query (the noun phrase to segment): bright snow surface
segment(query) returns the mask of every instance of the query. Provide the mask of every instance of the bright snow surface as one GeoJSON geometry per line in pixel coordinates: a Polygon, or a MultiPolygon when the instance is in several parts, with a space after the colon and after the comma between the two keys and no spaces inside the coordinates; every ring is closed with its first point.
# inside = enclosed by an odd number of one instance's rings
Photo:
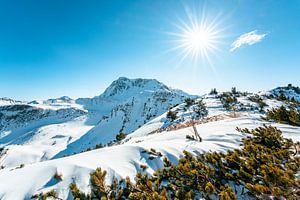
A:
{"type": "MultiPolygon", "coordinates": [[[[89,173],[99,167],[109,172],[106,177],[108,185],[113,178],[124,178],[128,175],[134,182],[134,177],[137,172],[141,171],[140,164],[148,166],[146,172],[150,174],[163,166],[163,157],[156,157],[153,159],[149,159],[149,154],[143,152],[152,148],[161,153],[174,163],[176,164],[184,150],[197,154],[212,151],[220,151],[224,152],[228,150],[240,147],[241,139],[246,135],[236,131],[236,127],[245,128],[254,128],[264,124],[276,126],[282,130],[285,137],[293,139],[295,141],[300,141],[300,128],[291,126],[267,122],[262,120],[260,114],[253,112],[238,112],[235,118],[223,109],[219,100],[211,96],[207,96],[205,100],[209,112],[208,117],[212,119],[196,126],[203,140],[202,142],[187,140],[185,135],[192,135],[193,132],[191,127],[168,131],[154,131],[162,127],[167,123],[164,114],[152,120],[126,137],[123,144],[90,151],[70,156],[30,164],[26,164],[23,168],[13,167],[0,170],[0,199],[16,200],[21,199],[29,199],[34,194],[48,191],[54,188],[58,193],[60,198],[65,199],[72,199],[68,187],[70,183],[75,182],[82,191],[87,192],[89,188],[89,173]],[[53,177],[56,172],[62,175],[62,181],[56,182],[53,177]],[[215,116],[219,116],[219,118],[212,118],[215,116]]],[[[37,152],[31,148],[35,145],[33,145],[16,148],[14,154],[5,162],[16,162],[13,160],[24,159],[21,152],[30,151],[37,152]]],[[[57,140],[64,139],[69,136],[62,135],[61,137],[55,136],[57,140]]],[[[51,128],[56,128],[50,126],[47,138],[51,138],[51,128]]],[[[44,142],[51,142],[46,139],[43,141],[37,142],[37,146],[44,142]]],[[[277,106],[280,102],[272,101],[272,106],[277,106]]],[[[178,116],[185,116],[187,112],[180,112],[178,116]]],[[[75,127],[77,134],[80,135],[80,131],[75,127]]],[[[87,130],[90,127],[80,127],[87,130]]]]}

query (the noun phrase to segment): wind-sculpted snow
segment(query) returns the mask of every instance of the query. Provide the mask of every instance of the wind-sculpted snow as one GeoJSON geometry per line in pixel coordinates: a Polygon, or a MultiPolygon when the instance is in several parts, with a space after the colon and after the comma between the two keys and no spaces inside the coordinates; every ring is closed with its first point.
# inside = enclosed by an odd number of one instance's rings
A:
{"type": "Polygon", "coordinates": [[[187,94],[182,91],[171,89],[154,79],[137,79],[119,78],[110,85],[102,95],[92,98],[80,99],[74,100],[66,96],[42,101],[38,100],[27,102],[15,101],[7,98],[3,98],[0,105],[0,145],[6,149],[7,153],[5,157],[0,158],[0,166],[10,167],[47,160],[56,157],[80,152],[89,148],[93,148],[100,143],[105,144],[115,139],[115,137],[119,132],[129,133],[134,131],[145,123],[167,111],[169,107],[182,102],[186,97],[196,97],[187,94]],[[19,154],[22,155],[22,159],[11,160],[19,154]]]}
{"type": "Polygon", "coordinates": [[[23,137],[22,133],[25,129],[29,130],[36,127],[42,126],[45,124],[57,123],[61,121],[67,121],[85,114],[84,111],[73,108],[65,108],[57,110],[45,109],[40,108],[25,104],[20,104],[16,105],[0,106],[0,144],[22,143],[19,137],[23,137]]]}
{"type": "MultiPolygon", "coordinates": [[[[164,156],[176,164],[182,153],[185,150],[195,154],[199,154],[210,151],[219,151],[224,152],[236,148],[240,148],[241,140],[245,135],[236,131],[236,127],[246,128],[254,128],[266,124],[270,124],[263,121],[255,115],[250,115],[206,123],[196,126],[203,140],[202,142],[187,140],[185,135],[193,135],[192,128],[190,127],[173,131],[168,131],[152,134],[145,133],[140,135],[129,135],[130,139],[123,144],[87,152],[75,155],[44,162],[26,165],[22,168],[8,168],[0,171],[0,180],[8,180],[6,181],[0,181],[0,196],[2,200],[11,199],[28,199],[34,194],[48,191],[54,188],[58,193],[60,198],[65,199],[71,198],[68,187],[70,183],[75,182],[83,192],[87,192],[89,187],[89,173],[99,167],[107,171],[108,175],[106,178],[107,184],[111,183],[113,178],[124,178],[128,175],[134,182],[134,177],[137,172],[141,171],[141,165],[147,165],[146,173],[152,174],[156,170],[163,166],[163,158],[164,156]],[[158,156],[150,158],[151,155],[147,153],[152,148],[162,153],[162,157],[158,156]],[[58,173],[62,175],[62,181],[58,182],[53,181],[54,173],[58,173]],[[34,182],[28,181],[29,180],[34,180],[34,182]]],[[[300,140],[298,133],[300,129],[291,126],[275,124],[271,123],[283,131],[285,137],[291,138],[296,141],[300,140]]]]}
{"type": "Polygon", "coordinates": [[[134,79],[120,78],[111,84],[102,95],[91,98],[81,98],[76,100],[66,97],[41,101],[24,102],[5,99],[0,100],[0,137],[0,199],[7,200],[29,199],[34,194],[55,189],[61,199],[71,199],[68,185],[74,181],[80,189],[86,193],[89,189],[89,173],[100,167],[108,172],[107,179],[108,185],[113,178],[124,178],[128,176],[133,180],[136,173],[141,171],[141,165],[148,166],[146,173],[150,174],[163,166],[163,156],[167,158],[176,164],[184,150],[197,154],[213,151],[225,152],[240,147],[241,141],[246,135],[236,131],[236,127],[251,129],[265,124],[275,126],[282,130],[285,137],[300,141],[300,128],[266,121],[262,119],[266,111],[274,107],[287,106],[287,102],[280,100],[278,95],[287,94],[297,100],[297,90],[286,88],[277,89],[266,93],[258,93],[259,98],[267,105],[259,111],[259,102],[250,101],[249,97],[256,94],[240,94],[237,98],[237,106],[235,111],[225,109],[218,95],[205,95],[201,97],[189,95],[179,90],[172,89],[153,79],[134,79]],[[89,149],[94,149],[97,144],[105,144],[115,139],[116,135],[121,132],[128,134],[124,140],[112,146],[80,153],[89,149]],[[194,114],[198,101],[205,103],[208,112],[200,116],[194,114]],[[187,139],[187,136],[193,136],[194,132],[192,125],[193,123],[202,138],[202,142],[187,139]],[[167,113],[169,109],[177,114],[175,120],[168,118],[167,113]],[[162,156],[154,156],[149,154],[151,147],[162,154],[162,156]],[[188,97],[196,100],[189,107],[185,101],[188,97]],[[57,172],[63,176],[61,181],[54,180],[54,176],[57,172]],[[277,90],[285,90],[275,95],[277,90]],[[273,98],[266,94],[274,94],[273,98]]]}
{"type": "Polygon", "coordinates": [[[83,103],[85,108],[92,111],[91,116],[96,110],[100,119],[93,129],[92,129],[75,142],[68,145],[67,149],[55,156],[55,158],[80,152],[90,148],[94,148],[98,144],[105,144],[114,140],[116,135],[121,132],[129,134],[152,119],[164,113],[171,107],[181,103],[187,98],[195,98],[196,96],[189,95],[179,90],[173,90],[153,79],[134,79],[120,78],[112,83],[111,86],[107,88],[103,94],[92,99],[81,99],[76,101],[83,103]],[[106,110],[111,110],[107,114],[106,110]],[[98,114],[102,112],[102,117],[98,114]],[[108,99],[112,99],[108,103],[108,99]]]}

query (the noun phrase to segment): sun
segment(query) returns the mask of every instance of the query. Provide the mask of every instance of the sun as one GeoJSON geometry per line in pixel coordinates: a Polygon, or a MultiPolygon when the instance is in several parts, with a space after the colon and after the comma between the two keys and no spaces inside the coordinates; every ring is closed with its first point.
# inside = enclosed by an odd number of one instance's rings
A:
{"type": "Polygon", "coordinates": [[[193,30],[189,30],[184,33],[181,40],[183,48],[184,48],[190,53],[194,56],[199,56],[201,53],[202,55],[211,48],[213,48],[214,42],[214,37],[213,33],[208,30],[199,28],[200,29],[193,30]]]}
{"type": "Polygon", "coordinates": [[[181,59],[180,63],[186,59],[191,59],[197,63],[201,60],[207,62],[212,66],[211,56],[220,50],[218,46],[220,42],[220,38],[222,37],[222,29],[219,27],[220,23],[219,17],[218,15],[211,20],[205,14],[199,15],[199,13],[193,13],[187,12],[187,20],[179,20],[180,23],[174,24],[179,31],[170,33],[175,38],[171,41],[176,44],[174,47],[168,50],[175,51],[179,51],[179,55],[181,59]]]}

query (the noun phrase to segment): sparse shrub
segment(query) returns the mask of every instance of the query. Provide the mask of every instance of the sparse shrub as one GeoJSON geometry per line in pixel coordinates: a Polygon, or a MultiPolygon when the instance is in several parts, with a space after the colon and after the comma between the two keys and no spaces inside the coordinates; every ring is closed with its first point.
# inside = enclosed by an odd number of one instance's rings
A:
{"type": "Polygon", "coordinates": [[[231,92],[231,93],[235,95],[238,94],[236,87],[232,87],[231,92]]]}
{"type": "MultiPolygon", "coordinates": [[[[197,157],[185,151],[183,157],[179,159],[178,165],[174,165],[166,158],[164,158],[164,167],[160,170],[155,171],[152,177],[146,174],[137,173],[135,180],[136,184],[132,184],[128,178],[122,179],[118,182],[115,179],[110,187],[104,183],[106,172],[98,168],[91,176],[92,198],[97,199],[131,199],[135,200],[142,199],[194,199],[216,197],[223,200],[233,200],[237,199],[237,193],[241,198],[250,199],[297,199],[300,181],[295,176],[300,169],[300,158],[294,155],[293,148],[295,144],[290,140],[283,138],[280,130],[270,126],[264,126],[252,130],[236,128],[237,130],[250,136],[243,139],[243,145],[241,149],[230,151],[226,153],[211,152],[197,156],[197,157]],[[239,190],[230,186],[234,187],[239,186],[239,190]]],[[[72,185],[71,193],[80,194],[78,188],[72,185]]]]}
{"type": "Polygon", "coordinates": [[[155,154],[156,154],[156,150],[152,148],[151,147],[150,152],[151,152],[155,154]]]}
{"type": "Polygon", "coordinates": [[[261,111],[263,111],[263,109],[266,105],[267,107],[267,105],[259,95],[255,94],[256,95],[253,95],[247,98],[249,99],[249,100],[258,104],[260,112],[261,111]]]}
{"type": "Polygon", "coordinates": [[[266,119],[269,120],[273,120],[276,122],[281,123],[288,124],[296,126],[300,126],[300,111],[298,111],[294,108],[292,107],[289,109],[287,109],[283,106],[279,107],[281,108],[274,108],[266,113],[266,119]]]}
{"type": "Polygon", "coordinates": [[[223,187],[221,187],[221,192],[219,194],[219,200],[237,200],[237,198],[234,192],[231,187],[230,187],[227,185],[223,187]]]}
{"type": "Polygon", "coordinates": [[[85,151],[91,151],[92,150],[89,146],[85,151]]]}
{"type": "Polygon", "coordinates": [[[199,118],[206,116],[208,113],[208,111],[205,104],[202,99],[198,101],[193,109],[193,110],[197,115],[197,117],[201,117],[199,118]]]}
{"type": "Polygon", "coordinates": [[[121,132],[122,133],[117,134],[116,137],[116,141],[120,141],[126,138],[126,134],[121,132]]]}
{"type": "Polygon", "coordinates": [[[167,113],[166,117],[172,121],[174,121],[177,117],[177,112],[169,110],[167,113]]]}
{"type": "Polygon", "coordinates": [[[141,171],[145,171],[148,167],[146,165],[142,165],[141,163],[140,168],[143,170],[141,171]]]}
{"type": "Polygon", "coordinates": [[[91,198],[89,194],[85,194],[81,192],[80,191],[75,183],[71,183],[69,187],[70,190],[74,199],[75,200],[91,200],[91,198]]]}
{"type": "Polygon", "coordinates": [[[186,107],[188,107],[192,106],[195,102],[195,100],[190,98],[186,98],[185,101],[186,107]]]}
{"type": "Polygon", "coordinates": [[[143,149],[142,153],[147,153],[151,156],[149,156],[150,160],[156,159],[154,158],[157,157],[162,157],[162,153],[155,150],[156,149],[151,148],[150,151],[144,150],[143,149]]]}
{"type": "Polygon", "coordinates": [[[96,144],[95,149],[99,149],[104,147],[104,146],[101,142],[100,144],[96,144]]]}
{"type": "Polygon", "coordinates": [[[217,95],[218,93],[216,88],[212,88],[209,94],[212,95],[217,95]]]}
{"type": "Polygon", "coordinates": [[[282,93],[276,98],[280,101],[285,101],[289,99],[282,93]]]}
{"type": "Polygon", "coordinates": [[[235,109],[238,102],[237,99],[232,93],[228,92],[225,92],[220,95],[220,101],[222,102],[223,106],[226,110],[233,110],[235,109]]]}
{"type": "Polygon", "coordinates": [[[108,192],[108,188],[106,184],[105,183],[105,177],[107,172],[106,171],[102,171],[101,168],[98,168],[94,171],[96,172],[91,173],[91,177],[90,180],[92,188],[92,197],[94,196],[99,199],[106,198],[107,198],[108,192]]]}
{"type": "Polygon", "coordinates": [[[215,188],[211,182],[207,182],[205,188],[205,192],[210,195],[214,193],[215,192],[215,188]]]}
{"type": "Polygon", "coordinates": [[[32,195],[31,199],[33,199],[46,200],[50,198],[57,199],[58,199],[58,195],[56,191],[53,189],[45,193],[41,193],[33,195],[32,195]]]}

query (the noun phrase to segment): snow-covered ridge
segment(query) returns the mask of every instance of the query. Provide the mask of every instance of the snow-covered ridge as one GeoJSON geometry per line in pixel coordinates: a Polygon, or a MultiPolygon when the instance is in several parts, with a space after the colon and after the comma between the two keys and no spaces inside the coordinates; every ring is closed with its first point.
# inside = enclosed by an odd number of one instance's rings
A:
{"type": "Polygon", "coordinates": [[[74,100],[66,96],[58,98],[38,101],[24,102],[5,99],[5,104],[0,105],[0,146],[4,146],[7,151],[7,156],[0,158],[0,165],[11,167],[31,163],[80,152],[89,148],[93,148],[100,143],[105,144],[115,139],[116,135],[121,132],[128,133],[132,132],[152,119],[167,111],[169,107],[181,103],[186,97],[195,97],[179,90],[171,89],[158,81],[154,79],[130,79],[122,77],[115,81],[106,89],[104,93],[93,98],[81,98],[74,100]],[[27,159],[15,159],[18,154],[27,159]]]}
{"type": "MultiPolygon", "coordinates": [[[[81,191],[86,192],[89,190],[89,173],[98,167],[100,167],[108,173],[106,179],[108,185],[113,178],[124,178],[128,175],[133,182],[135,174],[142,171],[141,165],[147,166],[146,173],[151,174],[156,170],[163,166],[163,157],[166,157],[175,164],[181,156],[184,150],[188,151],[194,154],[199,154],[211,151],[225,152],[240,147],[241,141],[245,134],[236,131],[236,127],[251,129],[265,124],[275,126],[281,129],[285,137],[293,139],[295,141],[300,141],[299,133],[300,128],[271,122],[267,122],[261,119],[262,114],[257,111],[237,111],[237,114],[232,115],[222,107],[222,104],[216,96],[204,96],[203,100],[207,107],[208,111],[207,119],[215,117],[216,120],[208,121],[195,125],[202,138],[202,142],[186,139],[186,135],[192,135],[193,131],[192,127],[185,127],[181,129],[155,132],[158,129],[165,126],[170,123],[166,117],[166,113],[158,116],[127,136],[122,144],[86,152],[74,155],[42,162],[27,164],[22,168],[16,167],[6,167],[0,171],[0,198],[4,200],[17,199],[29,199],[34,194],[42,192],[46,192],[54,189],[62,199],[72,199],[69,189],[69,184],[75,182],[81,191]],[[162,154],[162,157],[156,156],[150,159],[150,155],[144,152],[150,151],[151,147],[162,154]],[[62,175],[62,181],[55,181],[53,176],[57,173],[62,175]],[[214,116],[228,116],[219,118],[214,116]],[[34,185],[33,183],[27,180],[34,180],[34,185]]],[[[178,112],[178,117],[184,122],[191,118],[191,111],[192,107],[189,108],[183,103],[171,109],[178,112]]],[[[264,98],[270,107],[277,106],[282,102],[276,100],[268,100],[264,98]]],[[[244,105],[251,102],[245,97],[239,97],[237,101],[243,101],[244,105]]],[[[53,131],[53,135],[57,140],[60,137],[56,136],[53,131]]]]}
{"type": "Polygon", "coordinates": [[[18,138],[23,136],[22,131],[28,129],[34,128],[37,126],[41,126],[44,124],[54,123],[60,121],[66,121],[83,115],[86,113],[82,110],[80,110],[73,108],[64,108],[55,110],[51,109],[45,109],[33,106],[26,104],[15,104],[17,105],[0,106],[0,144],[9,144],[18,139],[18,138]]]}
{"type": "Polygon", "coordinates": [[[93,129],[92,129],[78,140],[73,143],[69,144],[67,149],[59,153],[56,157],[78,153],[89,148],[93,148],[98,144],[105,144],[115,139],[116,135],[121,132],[126,133],[131,133],[144,124],[167,111],[171,107],[182,102],[187,98],[195,98],[196,96],[188,94],[180,90],[172,89],[154,79],[130,79],[122,77],[115,81],[99,96],[89,99],[79,99],[75,101],[82,105],[86,109],[90,111],[91,118],[99,119],[93,129]]]}
{"type": "MultiPolygon", "coordinates": [[[[4,103],[0,108],[0,199],[30,199],[30,195],[55,189],[58,193],[60,198],[65,199],[71,198],[68,186],[75,181],[82,191],[88,191],[89,183],[89,173],[97,167],[101,167],[108,171],[107,184],[111,181],[113,177],[119,178],[129,176],[133,178],[136,173],[141,171],[140,164],[148,166],[146,173],[152,174],[154,170],[159,169],[163,164],[162,158],[149,159],[149,155],[143,152],[152,148],[160,152],[175,164],[185,150],[197,154],[209,151],[225,151],[239,147],[243,134],[236,131],[235,127],[252,128],[266,124],[279,127],[283,132],[285,136],[299,142],[299,128],[265,121],[261,119],[263,113],[254,108],[259,106],[257,102],[250,101],[249,97],[253,94],[240,95],[237,99],[239,106],[247,109],[239,110],[233,115],[225,109],[217,95],[204,95],[200,97],[190,95],[180,90],[172,89],[153,79],[130,79],[121,77],[110,85],[103,94],[92,98],[81,98],[76,100],[66,97],[41,101],[24,102],[4,99],[4,103]],[[203,140],[201,143],[186,139],[187,135],[193,134],[193,130],[188,124],[189,120],[195,119],[194,112],[195,105],[187,106],[184,100],[188,98],[196,99],[195,103],[202,99],[206,105],[208,112],[204,119],[196,119],[196,127],[203,140]],[[128,133],[127,137],[120,144],[96,150],[80,153],[89,149],[94,149],[97,144],[104,144],[114,139],[119,132],[128,133]],[[170,108],[177,113],[177,119],[172,121],[167,116],[167,112],[170,108]],[[62,174],[62,181],[56,182],[52,179],[55,173],[62,174]],[[33,184],[27,180],[35,180],[33,184]]],[[[259,95],[266,104],[264,111],[288,103],[277,98],[271,98],[265,93],[259,95]]],[[[295,89],[286,87],[268,91],[275,95],[277,90],[296,98],[298,94],[295,89]]]]}
{"type": "Polygon", "coordinates": [[[176,89],[172,89],[168,87],[162,83],[154,79],[142,79],[140,78],[136,79],[132,79],[121,77],[113,82],[101,95],[90,98],[80,98],[76,100],[76,103],[83,105],[86,109],[93,110],[99,110],[103,112],[110,112],[112,107],[124,102],[125,104],[130,99],[135,96],[141,96],[145,95],[148,96],[153,93],[157,93],[161,94],[166,93],[174,93],[180,96],[186,97],[190,95],[180,90],[176,89]],[[108,108],[103,108],[104,103],[108,108]]]}
{"type": "Polygon", "coordinates": [[[21,104],[25,102],[14,100],[9,98],[3,97],[4,98],[0,98],[0,106],[10,105],[21,104]]]}
{"type": "MultiPolygon", "coordinates": [[[[296,101],[300,102],[300,89],[299,87],[291,86],[293,85],[289,85],[285,87],[278,87],[269,91],[265,92],[265,96],[266,95],[273,98],[279,98],[283,99],[285,98],[289,100],[296,101]]],[[[263,92],[262,94],[264,94],[263,92]]]]}
{"type": "Polygon", "coordinates": [[[158,81],[154,79],[140,79],[142,78],[134,79],[129,79],[125,77],[120,77],[120,78],[114,81],[104,92],[101,96],[103,97],[107,97],[118,96],[123,94],[123,96],[126,91],[126,95],[130,95],[127,93],[129,89],[133,90],[144,91],[155,91],[159,89],[160,90],[170,90],[167,86],[158,81]]]}

